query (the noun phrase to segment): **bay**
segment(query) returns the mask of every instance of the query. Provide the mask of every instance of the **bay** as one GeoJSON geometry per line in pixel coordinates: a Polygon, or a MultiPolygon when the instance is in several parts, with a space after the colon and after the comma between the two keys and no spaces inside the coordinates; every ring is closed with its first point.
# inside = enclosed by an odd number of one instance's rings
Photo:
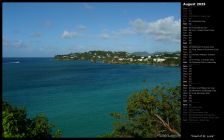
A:
{"type": "Polygon", "coordinates": [[[113,124],[114,120],[109,116],[110,112],[124,112],[126,108],[127,98],[134,92],[140,91],[141,89],[146,88],[150,89],[160,84],[164,84],[166,86],[174,86],[180,84],[180,67],[167,67],[151,65],[125,64],[118,64],[92,63],[88,61],[58,61],[52,58],[3,58],[3,99],[13,105],[19,106],[23,106],[27,109],[29,117],[33,117],[39,113],[44,113],[52,123],[62,130],[63,134],[63,137],[94,137],[109,132],[113,129],[113,124]]]}

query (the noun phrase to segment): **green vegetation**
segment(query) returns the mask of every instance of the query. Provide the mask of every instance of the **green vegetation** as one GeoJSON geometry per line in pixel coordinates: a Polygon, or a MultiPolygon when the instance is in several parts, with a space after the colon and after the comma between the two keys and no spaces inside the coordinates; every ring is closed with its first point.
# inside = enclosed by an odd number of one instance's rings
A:
{"type": "Polygon", "coordinates": [[[2,136],[5,138],[45,138],[60,137],[62,133],[60,129],[56,130],[55,134],[52,134],[52,130],[54,127],[54,125],[50,124],[47,118],[43,115],[42,114],[38,115],[32,119],[28,118],[27,115],[26,110],[23,108],[14,107],[9,104],[5,102],[3,102],[2,105],[2,136]]]}
{"type": "Polygon", "coordinates": [[[103,137],[143,137],[141,138],[147,137],[151,138],[162,137],[180,137],[181,127],[180,129],[181,119],[181,93],[180,86],[173,88],[167,88],[160,86],[158,86],[150,91],[145,89],[130,96],[128,100],[127,110],[127,114],[122,114],[115,112],[110,114],[116,121],[114,124],[114,130],[110,133],[101,136],[103,137]]]}
{"type": "Polygon", "coordinates": [[[135,55],[135,53],[130,54],[130,53],[119,51],[121,52],[103,51],[88,51],[90,52],[78,53],[73,53],[62,55],[56,55],[55,58],[57,60],[86,60],[90,61],[95,62],[99,61],[104,63],[119,64],[153,64],[167,66],[180,66],[180,54],[179,52],[171,53],[161,53],[152,55],[144,56],[135,55]]]}

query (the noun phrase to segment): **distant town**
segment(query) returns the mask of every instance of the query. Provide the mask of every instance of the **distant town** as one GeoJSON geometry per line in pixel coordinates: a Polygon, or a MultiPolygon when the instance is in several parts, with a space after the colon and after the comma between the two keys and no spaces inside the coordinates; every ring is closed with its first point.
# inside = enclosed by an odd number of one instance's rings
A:
{"type": "Polygon", "coordinates": [[[54,58],[57,60],[87,60],[93,62],[99,62],[113,64],[153,64],[165,66],[180,66],[180,52],[162,52],[158,53],[150,54],[146,52],[126,53],[128,52],[119,51],[117,52],[109,51],[88,51],[90,52],[77,53],[73,53],[62,55],[56,55],[54,58]]]}

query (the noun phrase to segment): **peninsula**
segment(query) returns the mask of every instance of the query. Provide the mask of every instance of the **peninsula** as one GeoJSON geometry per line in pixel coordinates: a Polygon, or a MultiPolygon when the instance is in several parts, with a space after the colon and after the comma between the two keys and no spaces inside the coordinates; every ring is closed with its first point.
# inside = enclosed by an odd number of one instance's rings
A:
{"type": "Polygon", "coordinates": [[[56,55],[53,57],[57,60],[87,60],[93,62],[100,62],[112,64],[153,64],[165,66],[180,66],[180,52],[171,52],[173,53],[168,52],[160,53],[156,53],[148,55],[136,55],[136,53],[129,53],[122,51],[112,52],[114,51],[87,51],[89,52],[77,53],[73,53],[61,55],[56,55]]]}

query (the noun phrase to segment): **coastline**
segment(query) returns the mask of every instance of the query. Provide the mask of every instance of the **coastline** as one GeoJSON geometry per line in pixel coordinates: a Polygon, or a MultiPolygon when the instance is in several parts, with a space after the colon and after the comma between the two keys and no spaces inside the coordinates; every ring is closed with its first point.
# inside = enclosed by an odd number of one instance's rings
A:
{"type": "Polygon", "coordinates": [[[72,61],[80,60],[84,60],[89,61],[93,63],[99,62],[111,64],[148,64],[164,66],[169,66],[173,67],[180,66],[180,53],[178,52],[171,52],[152,54],[144,55],[144,56],[133,54],[135,53],[130,53],[122,51],[115,52],[109,51],[88,51],[90,52],[77,53],[73,53],[61,55],[56,55],[53,57],[57,60],[74,60],[72,61]]]}
{"type": "Polygon", "coordinates": [[[98,63],[113,64],[118,64],[127,65],[131,64],[140,65],[151,65],[156,66],[171,67],[180,67],[180,65],[170,64],[156,63],[133,63],[135,62],[131,63],[127,63],[123,62],[124,63],[114,62],[109,62],[97,60],[97,61],[86,60],[84,59],[85,60],[80,60],[66,59],[61,59],[53,58],[57,61],[87,61],[93,63],[98,63]]]}

